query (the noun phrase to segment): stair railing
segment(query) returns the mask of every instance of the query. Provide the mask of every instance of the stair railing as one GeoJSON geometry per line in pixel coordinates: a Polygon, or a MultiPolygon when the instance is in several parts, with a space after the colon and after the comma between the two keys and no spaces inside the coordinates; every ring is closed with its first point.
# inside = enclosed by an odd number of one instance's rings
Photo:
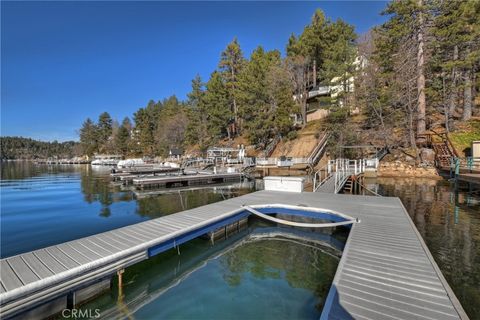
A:
{"type": "Polygon", "coordinates": [[[322,138],[319,139],[317,144],[314,149],[309,156],[306,162],[312,166],[313,166],[317,163],[321,154],[322,154],[326,147],[327,143],[327,141],[330,135],[325,131],[324,131],[322,135],[322,138]]]}

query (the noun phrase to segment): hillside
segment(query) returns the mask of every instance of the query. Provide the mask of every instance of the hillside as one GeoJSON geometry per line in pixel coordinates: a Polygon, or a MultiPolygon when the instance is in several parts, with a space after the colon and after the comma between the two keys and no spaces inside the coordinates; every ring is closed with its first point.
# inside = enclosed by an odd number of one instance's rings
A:
{"type": "Polygon", "coordinates": [[[291,140],[284,139],[277,145],[272,154],[271,157],[278,157],[282,156],[302,158],[304,157],[308,157],[313,150],[317,144],[318,140],[318,134],[321,132],[322,124],[321,120],[313,121],[308,123],[306,127],[297,131],[297,137],[291,140]]]}
{"type": "Polygon", "coordinates": [[[55,141],[51,142],[38,141],[29,138],[19,137],[0,137],[0,141],[1,149],[0,154],[2,160],[23,159],[33,159],[54,157],[65,158],[70,158],[78,154],[78,149],[79,143],[74,141],[60,142],[55,141]]]}
{"type": "Polygon", "coordinates": [[[480,141],[480,116],[467,122],[457,124],[457,129],[449,134],[450,141],[451,141],[459,156],[464,156],[470,154],[471,142],[474,141],[480,141]]]}

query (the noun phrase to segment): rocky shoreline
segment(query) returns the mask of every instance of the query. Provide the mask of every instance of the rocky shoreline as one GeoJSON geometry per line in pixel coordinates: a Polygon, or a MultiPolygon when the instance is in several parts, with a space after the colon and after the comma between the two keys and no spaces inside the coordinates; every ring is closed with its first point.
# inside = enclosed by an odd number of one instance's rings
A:
{"type": "Polygon", "coordinates": [[[380,162],[378,170],[378,177],[407,177],[426,178],[443,179],[437,171],[435,167],[427,165],[419,166],[413,164],[409,164],[398,160],[391,162],[380,162]]]}

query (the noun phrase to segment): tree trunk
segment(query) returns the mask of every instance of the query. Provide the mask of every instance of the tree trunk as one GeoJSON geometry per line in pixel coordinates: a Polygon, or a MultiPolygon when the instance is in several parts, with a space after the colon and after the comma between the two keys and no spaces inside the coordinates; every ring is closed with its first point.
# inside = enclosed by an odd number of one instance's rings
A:
{"type": "Polygon", "coordinates": [[[235,128],[235,132],[232,132],[233,135],[235,135],[239,132],[236,132],[237,128],[239,127],[238,118],[238,111],[235,97],[236,85],[235,87],[236,79],[236,73],[233,67],[232,66],[231,74],[233,85],[231,89],[232,89],[233,108],[234,118],[235,128]]]}
{"type": "Polygon", "coordinates": [[[471,70],[466,70],[464,76],[464,86],[463,109],[462,120],[465,121],[471,119],[472,113],[472,89],[471,74],[471,70]]]}
{"type": "MultiPolygon", "coordinates": [[[[425,117],[426,113],[425,81],[424,68],[424,37],[423,30],[424,21],[422,12],[419,12],[419,28],[417,38],[417,43],[418,47],[417,52],[417,90],[418,94],[417,125],[417,135],[424,134],[426,129],[426,121],[425,117]]],[[[422,6],[422,0],[417,0],[420,7],[422,6]]]]}
{"type": "MultiPolygon", "coordinates": [[[[455,112],[456,107],[457,93],[456,83],[457,77],[457,72],[455,67],[452,68],[452,73],[451,77],[452,77],[449,96],[449,112],[450,116],[453,116],[455,112]]],[[[455,62],[458,58],[458,47],[456,44],[454,47],[453,58],[455,62]]]]}
{"type": "Polygon", "coordinates": [[[301,99],[302,103],[301,109],[302,107],[302,118],[303,126],[301,127],[305,127],[307,123],[307,103],[308,91],[306,91],[302,94],[306,97],[302,97],[301,99]]]}
{"type": "Polygon", "coordinates": [[[445,74],[443,71],[441,75],[442,77],[442,97],[444,112],[445,125],[445,129],[447,133],[450,132],[450,113],[447,98],[446,90],[446,79],[445,74]]]}
{"type": "Polygon", "coordinates": [[[240,129],[240,125],[238,117],[238,111],[235,97],[233,97],[233,102],[234,114],[234,118],[235,130],[234,134],[237,135],[241,134],[239,133],[240,129]]]}

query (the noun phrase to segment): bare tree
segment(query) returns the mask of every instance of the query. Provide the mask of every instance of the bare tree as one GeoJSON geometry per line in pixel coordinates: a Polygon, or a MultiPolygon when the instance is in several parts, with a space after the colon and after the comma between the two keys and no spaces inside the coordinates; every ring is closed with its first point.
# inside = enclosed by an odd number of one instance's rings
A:
{"type": "Polygon", "coordinates": [[[417,42],[417,86],[418,98],[417,131],[417,135],[424,134],[426,129],[426,102],[425,89],[424,58],[424,18],[422,10],[423,0],[418,0],[419,11],[418,12],[418,19],[417,42]]]}
{"type": "Polygon", "coordinates": [[[299,55],[295,55],[297,56],[287,57],[286,62],[292,81],[294,84],[294,94],[296,102],[299,104],[301,112],[303,126],[305,126],[307,122],[307,110],[308,88],[308,72],[310,63],[309,58],[299,55]]]}

